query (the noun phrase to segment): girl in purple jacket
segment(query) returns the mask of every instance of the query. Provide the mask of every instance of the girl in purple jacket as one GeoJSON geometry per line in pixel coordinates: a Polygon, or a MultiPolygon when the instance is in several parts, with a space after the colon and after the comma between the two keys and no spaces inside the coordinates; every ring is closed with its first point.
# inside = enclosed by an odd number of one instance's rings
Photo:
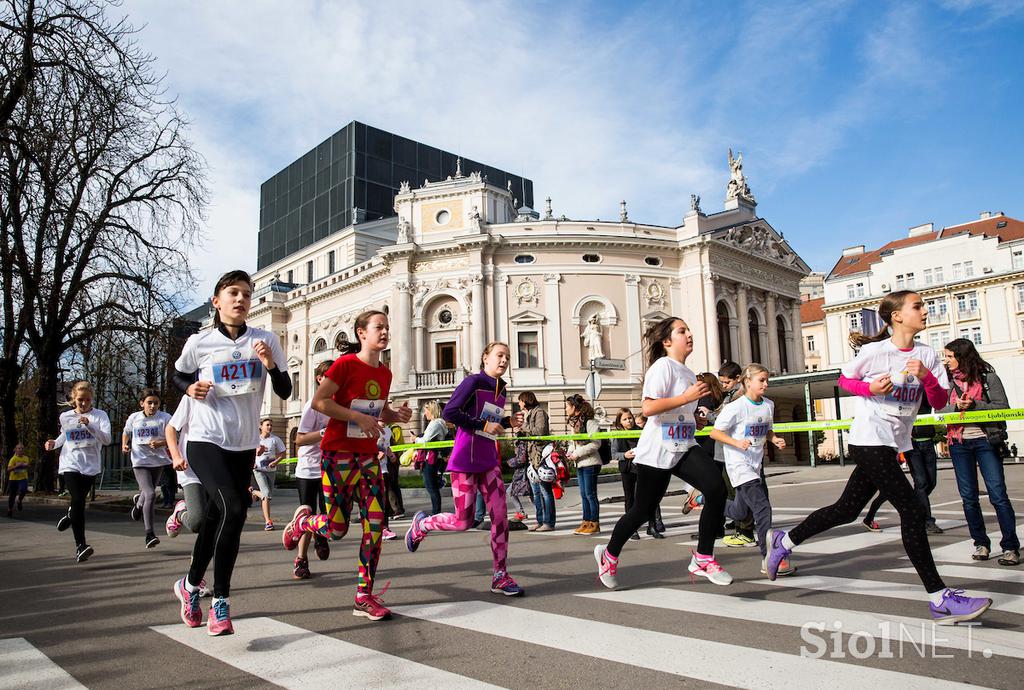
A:
{"type": "Polygon", "coordinates": [[[451,476],[451,486],[455,508],[454,513],[441,513],[430,516],[424,511],[417,512],[405,537],[407,549],[414,553],[430,531],[466,531],[472,527],[477,491],[482,493],[491,518],[491,546],[494,570],[490,592],[510,596],[518,596],[524,593],[506,570],[509,531],[506,500],[497,437],[506,428],[522,425],[522,414],[518,413],[512,417],[504,415],[506,384],[501,378],[509,366],[510,352],[506,343],[490,342],[484,350],[481,371],[466,378],[459,384],[443,411],[443,418],[457,428],[454,445],[447,468],[451,476]]]}

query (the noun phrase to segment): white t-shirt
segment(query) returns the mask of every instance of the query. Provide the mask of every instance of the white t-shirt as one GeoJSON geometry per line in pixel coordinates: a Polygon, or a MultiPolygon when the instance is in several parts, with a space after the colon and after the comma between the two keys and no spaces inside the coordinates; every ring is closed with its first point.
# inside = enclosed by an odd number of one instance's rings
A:
{"type": "Polygon", "coordinates": [[[132,466],[140,468],[165,466],[171,463],[166,447],[151,448],[148,444],[152,440],[165,440],[165,430],[172,416],[160,409],[150,417],[146,417],[144,412],[140,410],[130,415],[126,421],[123,432],[130,437],[130,451],[132,466]]]}
{"type": "Polygon", "coordinates": [[[863,446],[891,446],[904,453],[912,448],[911,431],[919,409],[922,396],[927,395],[920,380],[905,372],[906,361],[913,358],[921,360],[937,379],[942,387],[948,390],[950,386],[946,371],[934,349],[918,341],[907,351],[902,351],[888,340],[864,344],[855,359],[842,367],[842,374],[850,379],[870,382],[886,374],[893,376],[894,389],[888,395],[858,398],[856,413],[849,432],[849,444],[863,446]]]}
{"type": "MultiPolygon", "coordinates": [[[[321,464],[322,454],[319,441],[314,444],[299,446],[297,453],[297,462],[295,472],[296,478],[311,479],[320,479],[322,475],[322,468],[321,464]]],[[[298,434],[321,431],[326,428],[330,417],[312,408],[310,400],[304,406],[298,429],[298,434]]]]}
{"type": "Polygon", "coordinates": [[[260,446],[264,449],[262,453],[257,452],[255,460],[255,464],[254,469],[261,472],[276,473],[276,468],[269,467],[270,463],[277,459],[278,455],[285,452],[285,447],[281,439],[272,434],[265,438],[259,438],[257,450],[258,452],[260,446]]]}
{"type": "Polygon", "coordinates": [[[722,443],[716,443],[716,460],[724,462],[731,483],[734,487],[759,478],[766,444],[771,430],[774,412],[774,403],[764,397],[760,403],[755,403],[745,395],[741,396],[721,409],[713,427],[737,440],[747,439],[751,441],[750,448],[744,450],[722,443]]]}
{"type": "Polygon", "coordinates": [[[72,409],[62,413],[59,418],[60,434],[55,440],[55,447],[60,449],[58,473],[75,472],[88,476],[98,475],[101,471],[101,447],[111,442],[111,425],[107,415],[103,410],[93,409],[84,414],[89,420],[88,425],[82,425],[79,420],[81,414],[72,409]]]}
{"type": "MultiPolygon", "coordinates": [[[[178,449],[181,456],[187,460],[186,448],[190,413],[196,402],[186,394],[181,400],[174,414],[168,422],[169,426],[173,426],[178,435],[178,449]]],[[[188,485],[201,483],[190,466],[184,471],[176,470],[178,484],[183,487],[188,485]]]]}
{"type": "Polygon", "coordinates": [[[260,409],[268,376],[262,364],[252,349],[257,341],[268,343],[276,368],[287,373],[286,359],[278,336],[263,329],[249,327],[238,339],[233,341],[217,329],[202,332],[189,337],[175,365],[177,370],[187,374],[199,371],[199,380],[215,382],[205,399],[196,402],[190,418],[190,440],[214,443],[225,450],[251,450],[258,446],[260,409]]]}
{"type": "MultiPolygon", "coordinates": [[[[697,404],[695,400],[685,405],[648,418],[637,445],[634,463],[662,469],[671,469],[678,463],[684,453],[696,444],[694,437],[696,429],[694,414],[697,404]]],[[[696,382],[696,375],[685,365],[666,356],[657,360],[647,371],[644,377],[642,397],[656,399],[679,396],[696,382]]]]}

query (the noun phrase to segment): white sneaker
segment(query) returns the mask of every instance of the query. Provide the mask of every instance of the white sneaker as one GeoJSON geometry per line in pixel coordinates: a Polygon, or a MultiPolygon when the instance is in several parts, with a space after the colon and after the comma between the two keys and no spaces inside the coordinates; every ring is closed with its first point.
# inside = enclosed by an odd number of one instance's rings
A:
{"type": "Polygon", "coordinates": [[[717,562],[714,558],[702,561],[698,561],[694,552],[689,565],[688,570],[692,576],[698,576],[705,577],[714,584],[722,586],[726,586],[732,583],[733,579],[717,562]]]}
{"type": "Polygon", "coordinates": [[[601,582],[604,586],[610,589],[615,589],[617,585],[616,575],[617,569],[617,560],[612,560],[606,556],[607,546],[602,544],[595,547],[594,552],[594,556],[598,566],[598,575],[601,582]]]}

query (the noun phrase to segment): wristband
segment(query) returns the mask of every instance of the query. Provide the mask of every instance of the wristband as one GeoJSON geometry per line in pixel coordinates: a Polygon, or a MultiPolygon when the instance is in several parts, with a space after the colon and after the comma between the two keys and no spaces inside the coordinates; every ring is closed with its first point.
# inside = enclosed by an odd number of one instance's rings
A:
{"type": "Polygon", "coordinates": [[[320,430],[320,437],[323,438],[324,438],[326,429],[326,427],[320,430]]]}

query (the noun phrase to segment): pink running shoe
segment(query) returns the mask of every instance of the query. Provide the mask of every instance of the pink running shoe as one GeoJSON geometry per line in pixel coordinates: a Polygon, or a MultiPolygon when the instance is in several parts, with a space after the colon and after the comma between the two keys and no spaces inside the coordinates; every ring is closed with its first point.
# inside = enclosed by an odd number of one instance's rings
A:
{"type": "Polygon", "coordinates": [[[384,528],[382,531],[382,539],[385,541],[389,541],[397,538],[397,534],[388,528],[384,528]]]}
{"type": "Polygon", "coordinates": [[[186,587],[186,579],[182,578],[174,584],[174,592],[181,604],[180,616],[182,621],[188,626],[194,628],[202,625],[202,613],[199,601],[200,599],[200,590],[198,587],[190,593],[186,587]]]}
{"type": "Polygon", "coordinates": [[[365,617],[373,621],[378,621],[390,617],[391,613],[389,609],[385,607],[380,596],[369,593],[365,593],[359,592],[356,596],[352,615],[365,617]]]}
{"type": "Polygon", "coordinates": [[[181,529],[182,525],[180,518],[181,514],[186,511],[186,504],[184,500],[179,500],[174,507],[164,526],[168,537],[173,538],[177,536],[181,529]]]}
{"type": "Polygon", "coordinates": [[[598,566],[598,573],[599,579],[604,586],[610,589],[615,589],[617,585],[616,575],[618,559],[610,556],[607,552],[607,547],[603,544],[595,547],[594,552],[594,556],[598,566]]]}
{"type": "Polygon", "coordinates": [[[310,515],[313,511],[309,506],[301,505],[295,511],[292,519],[285,527],[282,533],[282,541],[283,545],[286,550],[295,550],[302,535],[296,528],[296,524],[299,519],[310,515]]]}
{"type": "Polygon", "coordinates": [[[688,567],[691,577],[698,576],[704,577],[714,584],[722,586],[727,586],[733,582],[733,578],[718,564],[716,559],[712,558],[704,559],[698,559],[695,551],[688,567]]]}
{"type": "Polygon", "coordinates": [[[218,636],[232,634],[234,632],[230,616],[229,602],[227,598],[220,597],[213,600],[207,619],[208,634],[211,636],[218,636]]]}

